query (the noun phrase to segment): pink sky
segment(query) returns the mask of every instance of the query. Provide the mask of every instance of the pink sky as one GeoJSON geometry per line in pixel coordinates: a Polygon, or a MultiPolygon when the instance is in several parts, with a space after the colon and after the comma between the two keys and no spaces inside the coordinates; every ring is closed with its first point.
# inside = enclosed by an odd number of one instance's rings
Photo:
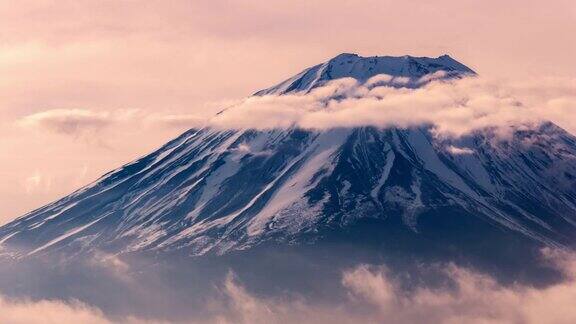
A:
{"type": "Polygon", "coordinates": [[[533,0],[488,1],[467,0],[411,1],[332,0],[310,1],[232,1],[36,0],[0,1],[0,166],[0,224],[33,208],[38,207],[94,179],[99,175],[152,149],[185,129],[186,122],[212,114],[218,107],[210,103],[239,98],[291,76],[306,67],[321,62],[342,52],[354,52],[364,55],[403,55],[436,56],[447,53],[487,77],[521,78],[548,76],[576,77],[576,2],[572,0],[537,1],[533,0]],[[77,109],[90,114],[81,121],[71,120],[67,129],[22,122],[28,116],[48,111],[77,109]]]}

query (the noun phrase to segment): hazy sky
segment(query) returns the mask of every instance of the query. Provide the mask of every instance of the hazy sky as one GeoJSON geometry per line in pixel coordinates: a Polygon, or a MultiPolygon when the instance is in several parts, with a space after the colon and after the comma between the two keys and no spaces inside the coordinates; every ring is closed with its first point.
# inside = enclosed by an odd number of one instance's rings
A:
{"type": "Polygon", "coordinates": [[[152,149],[182,131],[199,117],[210,115],[219,107],[214,102],[240,98],[284,79],[311,65],[324,61],[342,52],[354,52],[364,55],[405,55],[436,56],[447,53],[485,76],[518,79],[546,76],[576,77],[576,0],[532,1],[459,0],[415,1],[359,0],[285,1],[83,0],[0,0],[0,178],[0,223],[65,194],[103,173],[152,149]]]}

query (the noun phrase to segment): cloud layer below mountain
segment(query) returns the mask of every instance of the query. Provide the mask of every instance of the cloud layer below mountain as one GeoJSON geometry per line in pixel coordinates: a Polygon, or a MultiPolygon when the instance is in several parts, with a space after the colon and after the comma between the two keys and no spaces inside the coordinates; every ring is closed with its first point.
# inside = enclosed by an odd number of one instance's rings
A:
{"type": "Polygon", "coordinates": [[[566,281],[542,288],[519,285],[504,286],[498,283],[491,277],[453,265],[444,265],[442,271],[452,280],[453,286],[438,288],[418,287],[410,292],[403,289],[386,268],[363,265],[343,273],[342,285],[348,292],[349,302],[334,306],[303,299],[262,299],[250,294],[229,276],[224,285],[228,296],[231,300],[229,312],[224,313],[226,322],[259,323],[349,323],[367,322],[386,323],[540,323],[566,324],[576,322],[576,313],[571,305],[576,297],[576,259],[572,253],[545,250],[543,254],[566,274],[566,281]]]}
{"type": "MultiPolygon", "coordinates": [[[[182,320],[187,323],[346,323],[369,322],[414,323],[534,323],[567,324],[576,322],[576,313],[573,309],[573,302],[576,297],[576,258],[574,254],[564,251],[544,250],[544,257],[565,274],[565,280],[545,287],[535,287],[521,284],[503,285],[490,276],[451,264],[441,264],[427,265],[431,269],[438,270],[450,279],[450,284],[434,287],[422,285],[409,290],[405,289],[391,272],[384,266],[361,265],[343,272],[341,283],[334,283],[346,291],[347,299],[336,303],[304,296],[284,295],[261,297],[251,292],[241,284],[241,279],[230,273],[218,289],[219,293],[209,300],[206,308],[212,315],[201,317],[190,316],[182,320]]],[[[135,315],[110,319],[101,311],[78,301],[66,302],[55,300],[17,300],[1,297],[0,302],[0,321],[10,323],[110,323],[116,321],[140,323],[162,323],[163,319],[145,318],[135,315]]]]}
{"type": "Polygon", "coordinates": [[[110,323],[105,318],[101,311],[87,306],[77,301],[68,303],[60,301],[50,301],[46,300],[40,301],[17,301],[8,299],[4,297],[0,297],[0,322],[5,323],[19,324],[52,323],[75,323],[98,324],[110,323]]]}

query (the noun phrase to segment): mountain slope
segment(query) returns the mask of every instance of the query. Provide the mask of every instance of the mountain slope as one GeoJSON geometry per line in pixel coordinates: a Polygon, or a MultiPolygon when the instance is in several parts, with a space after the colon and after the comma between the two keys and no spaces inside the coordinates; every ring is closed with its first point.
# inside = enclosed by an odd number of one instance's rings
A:
{"type": "MultiPolygon", "coordinates": [[[[576,232],[576,138],[551,123],[530,130],[518,129],[510,140],[502,140],[487,130],[452,141],[435,139],[427,127],[378,129],[370,127],[316,131],[293,128],[262,131],[201,129],[188,131],[151,154],[111,172],[92,184],[60,200],[32,212],[0,228],[1,252],[14,257],[34,256],[57,252],[73,255],[98,251],[121,253],[148,251],[183,251],[193,255],[220,254],[257,247],[267,242],[286,244],[311,242],[343,231],[367,220],[391,221],[416,236],[440,230],[448,238],[480,230],[471,226],[448,230],[438,224],[474,219],[488,225],[486,231],[517,233],[539,244],[554,246],[573,245],[576,232]]],[[[400,86],[415,87],[423,76],[440,71],[443,78],[461,78],[475,73],[447,56],[437,58],[389,57],[361,57],[351,54],[342,54],[327,62],[313,67],[274,87],[260,91],[256,95],[304,92],[337,78],[351,77],[363,82],[376,75],[384,73],[407,80],[400,86]]]]}

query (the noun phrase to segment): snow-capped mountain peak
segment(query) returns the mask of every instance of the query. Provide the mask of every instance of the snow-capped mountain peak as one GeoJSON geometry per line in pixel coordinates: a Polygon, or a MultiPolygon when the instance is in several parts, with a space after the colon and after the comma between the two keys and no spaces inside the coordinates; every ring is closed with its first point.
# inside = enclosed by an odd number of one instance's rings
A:
{"type": "Polygon", "coordinates": [[[444,77],[449,78],[459,77],[476,74],[474,71],[447,55],[443,55],[436,58],[406,56],[382,56],[362,57],[357,54],[343,53],[323,63],[316,65],[303,71],[295,76],[269,88],[256,92],[255,95],[276,95],[301,91],[305,92],[322,85],[329,81],[342,78],[353,78],[363,83],[375,75],[385,74],[393,77],[406,78],[406,82],[402,82],[404,86],[415,86],[415,82],[426,75],[441,71],[446,73],[444,77]]]}
{"type": "MultiPolygon", "coordinates": [[[[254,247],[269,242],[300,242],[345,232],[348,227],[371,219],[384,229],[402,228],[395,240],[413,241],[415,235],[439,234],[434,237],[449,241],[451,237],[476,237],[468,234],[503,237],[499,233],[515,233],[533,241],[551,245],[573,245],[576,232],[576,188],[573,180],[576,170],[576,138],[553,124],[543,127],[517,132],[508,142],[494,141],[490,131],[479,132],[461,140],[465,147],[460,153],[447,143],[433,137],[425,126],[406,129],[368,127],[307,130],[295,128],[263,130],[225,130],[208,128],[188,131],[151,154],[107,174],[96,182],[60,200],[34,211],[0,228],[0,245],[4,252],[23,257],[59,251],[78,253],[102,250],[116,254],[145,251],[185,250],[192,255],[220,254],[254,247]]],[[[459,77],[475,73],[448,56],[433,58],[402,56],[362,57],[355,54],[342,54],[326,62],[312,67],[274,87],[260,91],[258,95],[307,91],[327,81],[347,77],[363,81],[380,74],[408,78],[419,78],[442,70],[446,77],[459,77]]]]}

